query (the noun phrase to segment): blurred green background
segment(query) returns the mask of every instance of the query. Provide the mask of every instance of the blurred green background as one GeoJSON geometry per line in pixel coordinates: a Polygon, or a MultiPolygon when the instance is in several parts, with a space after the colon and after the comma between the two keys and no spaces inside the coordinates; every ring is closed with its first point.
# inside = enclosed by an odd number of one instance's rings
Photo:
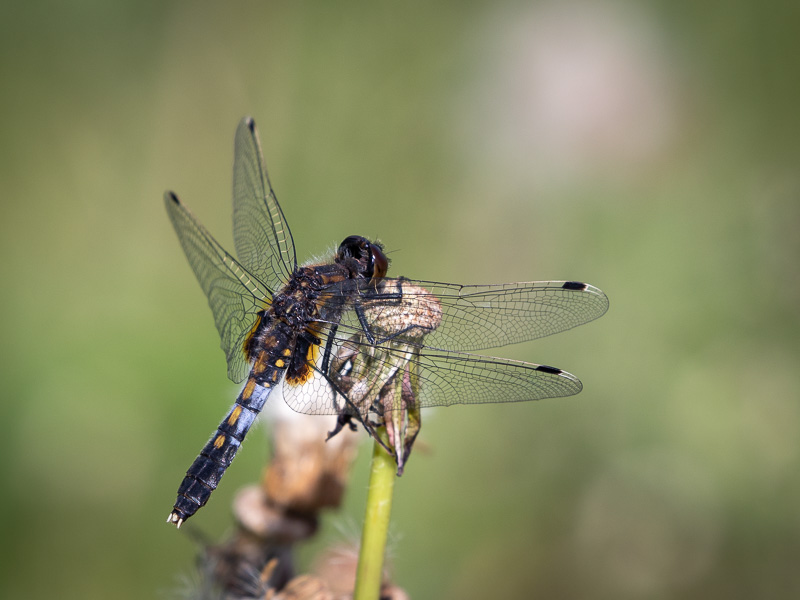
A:
{"type": "MultiPolygon", "coordinates": [[[[586,388],[579,397],[519,405],[457,407],[426,413],[421,444],[396,488],[392,550],[395,580],[415,598],[784,598],[800,594],[800,277],[800,144],[798,3],[643,2],[473,3],[49,2],[4,3],[0,11],[0,155],[2,359],[0,538],[0,598],[147,598],[168,595],[190,571],[196,549],[189,537],[163,524],[180,478],[234,398],[209,310],[165,215],[162,191],[174,189],[224,245],[230,248],[232,138],[239,118],[251,113],[259,126],[271,178],[294,234],[299,258],[322,252],[352,233],[381,238],[391,253],[395,275],[471,283],[540,279],[584,279],[607,291],[612,309],[600,321],[550,339],[497,351],[499,355],[555,365],[580,375],[586,388]]],[[[230,502],[236,489],[260,476],[267,438],[257,430],[194,525],[214,539],[230,528],[230,502]]],[[[322,543],[358,536],[369,452],[364,445],[343,510],[326,518],[321,539],[303,553],[308,561],[322,543]]]]}

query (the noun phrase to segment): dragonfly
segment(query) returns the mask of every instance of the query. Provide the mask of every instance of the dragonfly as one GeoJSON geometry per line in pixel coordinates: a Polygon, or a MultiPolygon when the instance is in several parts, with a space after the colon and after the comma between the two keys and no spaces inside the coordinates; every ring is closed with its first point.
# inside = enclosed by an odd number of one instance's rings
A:
{"type": "Polygon", "coordinates": [[[420,408],[461,404],[518,402],[576,395],[583,387],[578,378],[564,370],[545,365],[479,355],[472,352],[513,344],[562,332],[600,317],[609,308],[606,294],[590,284],[573,281],[541,281],[480,285],[465,285],[388,277],[389,262],[382,244],[357,235],[347,236],[329,258],[298,265],[292,234],[269,179],[255,122],[248,116],[240,122],[235,135],[233,177],[233,234],[236,257],[226,251],[171,190],[164,194],[165,207],[189,263],[208,300],[227,361],[227,375],[234,382],[244,384],[233,405],[183,477],[167,522],[180,526],[208,502],[271,393],[276,389],[291,408],[303,414],[337,416],[332,435],[360,424],[378,440],[378,426],[385,426],[390,440],[380,442],[396,458],[400,475],[420,426],[420,408]]]}

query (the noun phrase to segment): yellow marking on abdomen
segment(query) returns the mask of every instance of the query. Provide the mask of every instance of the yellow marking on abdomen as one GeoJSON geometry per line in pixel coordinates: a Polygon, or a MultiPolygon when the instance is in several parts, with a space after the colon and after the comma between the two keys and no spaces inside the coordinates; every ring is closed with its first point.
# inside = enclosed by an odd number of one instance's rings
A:
{"type": "Polygon", "coordinates": [[[251,397],[256,385],[256,381],[254,379],[250,379],[247,383],[242,392],[241,396],[243,400],[247,400],[251,397]]]}
{"type": "Polygon", "coordinates": [[[240,405],[236,405],[230,415],[227,421],[229,425],[233,426],[238,419],[242,411],[242,407],[240,405]]]}
{"type": "Polygon", "coordinates": [[[243,342],[242,346],[242,350],[248,360],[252,358],[248,350],[250,347],[251,342],[261,323],[263,317],[258,316],[250,329],[243,342]]]}
{"type": "Polygon", "coordinates": [[[279,368],[283,368],[285,366],[285,362],[281,359],[277,359],[275,362],[275,367],[279,368]]]}
{"type": "Polygon", "coordinates": [[[307,353],[307,361],[309,365],[315,365],[318,358],[320,346],[316,344],[311,344],[307,353]]]}
{"type": "Polygon", "coordinates": [[[217,449],[221,448],[224,444],[225,440],[225,436],[221,434],[216,438],[213,445],[217,449]]]}
{"type": "MultiPolygon", "coordinates": [[[[309,381],[313,376],[313,370],[312,365],[315,365],[319,357],[320,346],[314,343],[310,344],[307,352],[306,361],[291,378],[287,378],[287,382],[292,385],[300,385],[309,381]]],[[[312,326],[308,330],[315,335],[319,334],[321,328],[312,326]]]]}
{"type": "Polygon", "coordinates": [[[291,355],[291,351],[289,348],[285,348],[283,352],[283,356],[288,357],[291,355]]]}

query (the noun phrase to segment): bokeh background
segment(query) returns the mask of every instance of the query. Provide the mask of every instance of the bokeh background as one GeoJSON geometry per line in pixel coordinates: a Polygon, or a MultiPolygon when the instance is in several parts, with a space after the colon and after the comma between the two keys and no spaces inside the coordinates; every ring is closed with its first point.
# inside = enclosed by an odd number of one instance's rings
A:
{"type": "MultiPolygon", "coordinates": [[[[301,2],[6,2],[0,9],[0,309],[1,315],[0,598],[141,598],[169,596],[191,572],[196,545],[164,523],[182,474],[234,398],[213,321],[162,208],[162,191],[173,188],[223,244],[230,247],[230,170],[234,129],[245,113],[257,118],[271,177],[303,258],[319,253],[354,233],[381,238],[391,253],[394,274],[468,283],[558,278],[590,281],[608,293],[612,308],[600,321],[549,339],[496,351],[499,355],[559,366],[580,375],[586,388],[578,397],[517,405],[457,407],[427,413],[420,445],[396,490],[391,553],[395,580],[415,598],[786,598],[800,594],[800,277],[800,117],[798,3],[705,1],[569,2],[301,2]]],[[[267,451],[266,435],[254,432],[212,501],[193,523],[214,540],[231,528],[230,501],[239,486],[257,479],[267,451]]],[[[359,535],[370,447],[365,444],[342,510],[325,518],[320,538],[302,553],[306,565],[323,545],[359,535]]]]}

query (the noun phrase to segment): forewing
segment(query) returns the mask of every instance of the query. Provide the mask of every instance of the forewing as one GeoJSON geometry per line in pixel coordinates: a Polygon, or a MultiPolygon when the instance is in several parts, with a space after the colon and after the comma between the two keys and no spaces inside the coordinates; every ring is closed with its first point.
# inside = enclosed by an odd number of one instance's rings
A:
{"type": "MultiPolygon", "coordinates": [[[[397,340],[414,345],[420,345],[420,333],[424,334],[424,347],[457,352],[482,350],[537,339],[565,331],[598,318],[607,311],[609,303],[604,293],[590,284],[568,281],[521,282],[492,285],[466,285],[399,279],[385,279],[378,291],[366,288],[362,282],[360,290],[344,290],[351,306],[366,303],[372,307],[371,315],[381,314],[373,308],[377,304],[385,304],[387,314],[396,309],[398,295],[402,293],[405,303],[413,305],[415,299],[421,304],[436,301],[441,305],[441,319],[434,331],[418,328],[398,336],[397,340]]],[[[363,329],[355,311],[348,311],[342,318],[342,326],[355,333],[363,329]]]]}
{"type": "Polygon", "coordinates": [[[255,124],[252,118],[246,116],[239,124],[235,137],[235,147],[233,185],[233,231],[236,253],[243,266],[267,285],[272,292],[280,289],[293,273],[296,266],[296,256],[291,232],[269,181],[255,124]]]}
{"type": "Polygon", "coordinates": [[[258,314],[270,301],[271,295],[265,285],[250,273],[219,245],[188,209],[182,204],[174,193],[166,192],[164,198],[167,211],[189,262],[208,300],[221,340],[221,347],[226,355],[228,366],[228,376],[235,382],[241,382],[248,373],[248,365],[243,350],[243,341],[255,323],[258,314]]]}

